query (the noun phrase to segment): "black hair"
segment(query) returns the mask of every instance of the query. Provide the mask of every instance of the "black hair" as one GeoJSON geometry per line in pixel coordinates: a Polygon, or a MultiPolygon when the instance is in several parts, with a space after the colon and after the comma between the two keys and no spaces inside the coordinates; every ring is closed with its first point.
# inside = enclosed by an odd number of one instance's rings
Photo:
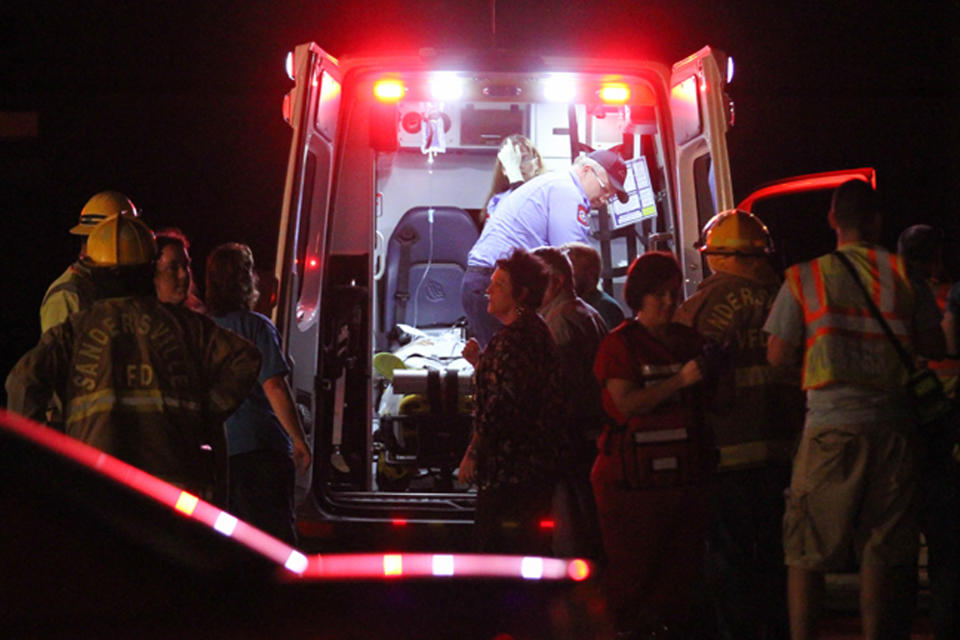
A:
{"type": "Polygon", "coordinates": [[[206,304],[212,316],[220,316],[233,311],[253,309],[259,295],[252,251],[247,245],[238,243],[226,243],[215,248],[208,258],[206,264],[206,304]]]}

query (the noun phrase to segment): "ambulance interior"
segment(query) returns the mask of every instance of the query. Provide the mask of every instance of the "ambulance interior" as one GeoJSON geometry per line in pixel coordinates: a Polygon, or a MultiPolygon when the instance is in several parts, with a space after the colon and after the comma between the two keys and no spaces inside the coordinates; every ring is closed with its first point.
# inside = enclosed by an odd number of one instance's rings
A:
{"type": "Polygon", "coordinates": [[[366,247],[366,269],[329,269],[324,294],[333,313],[323,312],[325,350],[336,354],[336,371],[326,366],[332,400],[328,487],[345,495],[354,492],[451,494],[452,504],[471,491],[456,481],[456,469],[470,437],[473,391],[471,366],[459,356],[470,333],[459,295],[469,251],[479,236],[501,141],[511,133],[527,136],[542,156],[545,170],[566,169],[577,154],[614,146],[627,161],[629,202],[612,204],[590,213],[590,243],[602,254],[603,270],[600,286],[622,302],[621,291],[627,265],[638,254],[651,249],[674,249],[660,108],[650,81],[639,76],[438,73],[424,72],[402,74],[368,73],[346,78],[343,96],[356,96],[341,109],[342,164],[335,172],[329,236],[331,265],[366,247]],[[333,320],[353,317],[353,330],[365,333],[358,339],[348,337],[350,323],[333,320]],[[369,278],[366,285],[346,272],[369,278]],[[359,202],[373,205],[363,212],[359,202]]]}

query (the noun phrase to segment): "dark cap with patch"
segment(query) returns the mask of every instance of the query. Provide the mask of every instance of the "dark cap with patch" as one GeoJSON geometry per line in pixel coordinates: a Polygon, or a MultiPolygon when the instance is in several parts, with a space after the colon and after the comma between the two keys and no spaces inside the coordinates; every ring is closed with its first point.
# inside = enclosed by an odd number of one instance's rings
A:
{"type": "Polygon", "coordinates": [[[624,188],[624,183],[627,173],[626,165],[623,159],[615,152],[608,150],[597,150],[588,154],[587,157],[595,161],[605,169],[613,187],[616,189],[618,200],[622,203],[628,202],[629,197],[624,188]]]}

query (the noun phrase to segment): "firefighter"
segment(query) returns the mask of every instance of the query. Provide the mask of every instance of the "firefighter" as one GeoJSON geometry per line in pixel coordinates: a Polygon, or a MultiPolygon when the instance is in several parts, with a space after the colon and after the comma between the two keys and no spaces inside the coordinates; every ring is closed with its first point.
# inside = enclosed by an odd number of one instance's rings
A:
{"type": "Polygon", "coordinates": [[[712,429],[719,453],[718,473],[712,500],[712,516],[709,543],[708,572],[717,620],[716,637],[747,640],[760,637],[786,638],[788,631],[785,596],[785,570],[782,560],[781,522],[784,510],[783,493],[790,481],[791,450],[802,425],[803,400],[797,370],[778,370],[767,363],[765,334],[762,329],[781,282],[767,258],[773,247],[767,228],[757,217],[745,211],[731,210],[719,213],[704,226],[699,247],[712,273],[679,308],[675,318],[721,346],[728,359],[713,387],[705,411],[706,424],[712,429]]]}
{"type": "Polygon", "coordinates": [[[902,261],[877,245],[883,223],[878,200],[870,184],[854,178],[835,189],[827,219],[837,236],[836,251],[790,267],[763,329],[768,333],[768,360],[774,364],[800,363],[807,404],[804,427],[794,462],[784,522],[784,548],[788,574],[788,597],[791,631],[793,638],[815,637],[826,572],[847,570],[853,557],[860,561],[860,618],[865,638],[906,637],[909,633],[918,554],[917,492],[919,443],[915,415],[904,387],[909,375],[891,339],[887,338],[868,300],[876,307],[903,348],[927,357],[942,357],[944,346],[936,305],[927,291],[911,286],[902,261]]]}
{"type": "Polygon", "coordinates": [[[93,195],[82,208],[78,223],[70,229],[70,233],[80,237],[81,244],[78,259],[65,270],[47,289],[40,308],[41,332],[62,323],[70,314],[90,306],[97,296],[91,277],[89,268],[83,260],[86,255],[87,237],[99,222],[122,213],[137,216],[138,212],[132,201],[120,192],[107,190],[93,195]]]}
{"type": "Polygon", "coordinates": [[[70,315],[67,320],[44,333],[38,345],[21,358],[7,377],[8,409],[41,422],[51,393],[57,392],[64,404],[64,432],[201,497],[212,498],[215,483],[225,482],[225,464],[215,473],[213,462],[203,448],[208,445],[221,463],[225,463],[225,443],[222,422],[243,402],[258,376],[261,356],[254,345],[215,324],[211,319],[181,307],[160,303],[154,295],[155,243],[153,232],[129,212],[102,221],[90,232],[83,264],[102,297],[87,309],[70,315]]]}

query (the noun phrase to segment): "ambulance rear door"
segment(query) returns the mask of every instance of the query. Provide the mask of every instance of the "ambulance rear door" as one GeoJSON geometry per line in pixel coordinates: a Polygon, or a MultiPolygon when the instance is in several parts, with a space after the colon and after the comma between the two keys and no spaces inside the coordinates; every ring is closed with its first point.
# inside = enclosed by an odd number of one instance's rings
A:
{"type": "Polygon", "coordinates": [[[867,167],[801,175],[777,180],[760,186],[738,204],[736,208],[756,214],[768,228],[774,245],[774,264],[780,270],[799,262],[805,262],[834,249],[836,242],[835,233],[829,226],[827,218],[833,190],[850,179],[861,179],[876,187],[875,169],[867,167]]]}
{"type": "Polygon", "coordinates": [[[724,90],[727,77],[728,58],[725,54],[707,46],[672,66],[670,88],[670,110],[673,132],[677,202],[676,244],[684,272],[685,296],[692,294],[703,277],[700,255],[694,246],[703,224],[719,211],[732,208],[734,203],[726,139],[726,133],[732,121],[732,105],[724,90]]]}
{"type": "MultiPolygon", "coordinates": [[[[278,302],[274,319],[282,336],[283,351],[292,367],[291,381],[295,400],[315,460],[321,460],[317,424],[321,409],[318,405],[319,381],[319,319],[323,303],[321,282],[326,262],[329,213],[340,109],[342,76],[337,60],[313,43],[298,45],[287,59],[287,71],[296,84],[284,99],[284,116],[293,131],[283,198],[275,270],[279,289],[278,302]]],[[[297,478],[298,501],[309,492],[312,474],[297,478]]]]}

